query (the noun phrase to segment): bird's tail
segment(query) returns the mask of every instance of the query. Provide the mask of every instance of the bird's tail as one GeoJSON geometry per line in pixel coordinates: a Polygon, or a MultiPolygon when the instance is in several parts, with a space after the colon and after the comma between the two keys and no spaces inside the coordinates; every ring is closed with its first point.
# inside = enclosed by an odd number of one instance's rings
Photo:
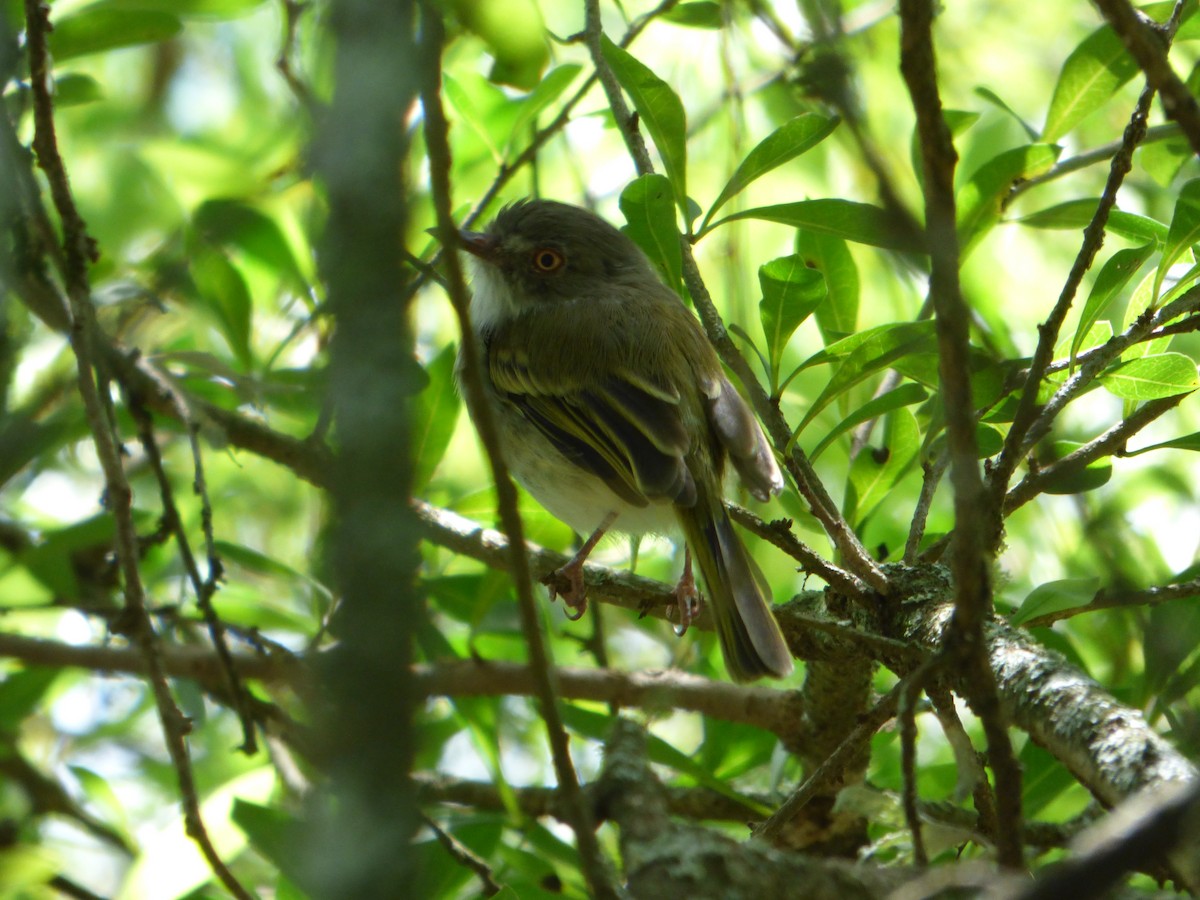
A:
{"type": "Polygon", "coordinates": [[[793,671],[793,659],[766,597],[760,574],[734,529],[720,497],[701,496],[691,508],[676,508],[688,543],[703,578],[726,665],[733,679],[742,683],[765,676],[783,678],[793,671]]]}

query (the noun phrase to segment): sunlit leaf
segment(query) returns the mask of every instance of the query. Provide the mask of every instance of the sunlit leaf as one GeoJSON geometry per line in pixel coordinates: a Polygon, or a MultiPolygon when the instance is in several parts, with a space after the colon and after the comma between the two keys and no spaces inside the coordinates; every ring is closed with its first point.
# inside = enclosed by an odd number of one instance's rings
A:
{"type": "Polygon", "coordinates": [[[1060,73],[1050,104],[1042,134],[1043,142],[1055,142],[1110,99],[1121,85],[1127,82],[1137,70],[1137,65],[1113,30],[1106,25],[1091,33],[1069,55],[1060,73]]]}
{"type": "MultiPolygon", "coordinates": [[[[1083,230],[1092,219],[1099,203],[1099,199],[1079,199],[1065,202],[1017,219],[1019,223],[1032,227],[1057,230],[1083,230]]],[[[1146,216],[1113,209],[1110,213],[1106,227],[1107,231],[1140,244],[1155,242],[1161,245],[1167,241],[1168,226],[1146,216]]]]}
{"type": "Polygon", "coordinates": [[[1100,586],[1100,580],[1095,577],[1065,579],[1043,583],[1030,592],[1010,617],[1010,623],[1018,626],[1035,618],[1069,609],[1085,606],[1093,599],[1100,586]]]}
{"type": "Polygon", "coordinates": [[[283,276],[293,288],[305,289],[305,282],[298,263],[285,236],[274,219],[251,204],[232,199],[214,199],[202,203],[193,214],[193,225],[207,240],[215,244],[235,247],[260,261],[283,276]]]}
{"type": "Polygon", "coordinates": [[[920,233],[904,229],[883,209],[870,204],[838,199],[817,199],[744,210],[721,219],[710,226],[710,230],[721,224],[743,219],[760,219],[837,237],[853,242],[904,252],[924,253],[924,236],[920,233]]]}
{"type": "Polygon", "coordinates": [[[1012,186],[1019,181],[1048,170],[1058,158],[1062,148],[1044,144],[1034,144],[1005,151],[980,166],[958,193],[958,233],[964,255],[998,221],[1012,186]]]}
{"type": "Polygon", "coordinates": [[[722,17],[720,4],[711,0],[694,0],[694,2],[685,2],[677,5],[663,13],[661,20],[677,25],[689,27],[709,29],[719,29],[722,25],[722,17]]]}
{"type": "Polygon", "coordinates": [[[631,54],[602,35],[602,48],[605,59],[632,100],[640,118],[657,147],[680,209],[686,212],[687,204],[686,164],[686,119],[682,102],[671,87],[631,54]]]}
{"type": "MultiPolygon", "coordinates": [[[[932,322],[900,323],[874,330],[856,345],[855,349],[839,364],[822,393],[817,397],[796,429],[795,434],[799,434],[830,402],[869,376],[892,365],[895,361],[905,356],[933,349],[936,345],[932,322]]],[[[837,345],[832,346],[816,356],[829,355],[837,345]]]]}
{"type": "Polygon", "coordinates": [[[700,229],[703,233],[717,210],[756,179],[802,154],[828,136],[838,125],[839,119],[809,113],[791,120],[778,128],[755,147],[740,164],[709,210],[700,229]]]}
{"type": "Polygon", "coordinates": [[[1142,401],[1175,396],[1195,389],[1197,385],[1197,365],[1191,358],[1181,353],[1164,353],[1133,359],[1103,373],[1099,380],[1109,392],[1123,399],[1142,401]]]}
{"type": "Polygon", "coordinates": [[[151,10],[171,13],[183,17],[191,17],[205,19],[229,19],[246,14],[263,5],[268,0],[104,0],[104,6],[118,9],[139,10],[151,10]]]}
{"type": "Polygon", "coordinates": [[[1119,250],[1111,256],[1098,274],[1083,308],[1070,349],[1072,365],[1086,335],[1116,297],[1157,248],[1154,244],[1147,244],[1140,247],[1119,250]]]}
{"type": "Polygon", "coordinates": [[[1183,186],[1177,198],[1163,254],[1156,273],[1152,295],[1157,300],[1164,279],[1168,271],[1182,256],[1189,249],[1200,240],[1200,179],[1194,179],[1183,186]]]}
{"type": "Polygon", "coordinates": [[[575,79],[582,69],[579,64],[569,63],[555,67],[547,73],[520,103],[516,118],[513,124],[508,147],[520,146],[528,137],[527,131],[535,121],[538,114],[560,97],[565,90],[575,79]]]}
{"type": "MultiPolygon", "coordinates": [[[[945,109],[943,113],[943,117],[952,137],[957,137],[971,127],[980,117],[979,113],[972,111],[955,110],[945,109]]],[[[910,144],[910,161],[919,183],[924,183],[924,169],[919,132],[914,129],[910,144]]]]}
{"type": "Polygon", "coordinates": [[[665,282],[677,292],[681,292],[682,276],[682,250],[670,183],[666,177],[658,174],[648,174],[639,177],[625,187],[618,202],[628,224],[623,230],[638,244],[656,266],[665,282]]]}
{"type": "MultiPolygon", "coordinates": [[[[215,876],[193,840],[186,834],[182,815],[177,815],[164,826],[154,828],[140,840],[141,851],[124,875],[120,890],[116,894],[117,900],[137,900],[151,896],[180,897],[209,881],[215,876]]],[[[231,821],[231,810],[237,798],[264,804],[276,785],[276,774],[270,766],[252,769],[219,786],[202,798],[201,813],[209,838],[222,859],[233,858],[246,844],[246,834],[231,821]]]]}
{"type": "Polygon", "coordinates": [[[1200,452],[1200,432],[1193,433],[1176,438],[1146,446],[1135,450],[1126,450],[1124,456],[1134,456],[1154,451],[1166,449],[1178,449],[1196,452],[1200,452]]]}
{"type": "Polygon", "coordinates": [[[58,64],[73,58],[117,48],[162,41],[175,36],[182,30],[182,24],[178,17],[168,12],[140,9],[123,9],[103,3],[84,8],[55,21],[54,29],[48,39],[50,52],[58,64]]]}
{"type": "Polygon", "coordinates": [[[789,340],[796,330],[828,295],[823,274],[807,266],[799,254],[772,260],[759,268],[759,280],[763,298],[759,303],[760,316],[767,342],[767,350],[772,370],[772,382],[777,380],[780,359],[789,340]]]}
{"type": "Polygon", "coordinates": [[[1039,141],[1039,133],[1003,99],[1000,95],[990,88],[985,86],[977,86],[974,90],[975,94],[1002,111],[1019,124],[1031,143],[1039,141]]]}
{"type": "Polygon", "coordinates": [[[857,328],[860,288],[860,280],[857,265],[844,239],[801,227],[796,234],[796,250],[807,266],[821,272],[825,278],[828,294],[826,301],[818,306],[814,314],[824,340],[829,343],[853,332],[857,328]]]}
{"type": "Polygon", "coordinates": [[[881,416],[895,409],[920,403],[929,397],[929,393],[920,384],[907,383],[870,400],[854,409],[852,413],[836,425],[809,454],[810,460],[815,461],[837,438],[864,422],[881,416]]]}

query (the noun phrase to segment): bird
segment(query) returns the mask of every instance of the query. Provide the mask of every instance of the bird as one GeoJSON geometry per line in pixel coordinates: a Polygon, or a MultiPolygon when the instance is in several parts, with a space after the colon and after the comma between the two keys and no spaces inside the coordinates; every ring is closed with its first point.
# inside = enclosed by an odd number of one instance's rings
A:
{"type": "MultiPolygon", "coordinates": [[[[484,231],[459,230],[460,248],[470,254],[472,290],[468,319],[478,339],[485,399],[496,419],[503,455],[514,477],[548,512],[588,538],[572,560],[545,579],[553,598],[560,593],[576,619],[587,608],[582,563],[608,529],[634,534],[682,532],[686,543],[684,572],[675,591],[685,628],[698,606],[692,559],[700,569],[727,670],[737,682],[790,675],[794,665],[758,569],[735,531],[722,498],[726,463],[730,463],[748,492],[763,502],[783,489],[783,478],[768,441],[745,401],[731,384],[701,326],[634,241],[604,219],[583,207],[546,199],[524,199],[503,207],[484,231]]],[[[461,387],[464,353],[461,348],[455,371],[461,387]]]]}

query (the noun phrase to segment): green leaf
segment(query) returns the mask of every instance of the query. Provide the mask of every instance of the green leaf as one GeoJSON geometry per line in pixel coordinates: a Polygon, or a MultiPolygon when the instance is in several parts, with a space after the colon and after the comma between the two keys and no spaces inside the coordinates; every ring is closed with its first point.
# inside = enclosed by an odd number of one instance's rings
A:
{"type": "Polygon", "coordinates": [[[687,209],[686,168],[686,118],[682,102],[670,86],[629,53],[602,34],[602,53],[624,90],[628,93],[641,119],[659,151],[666,174],[672,186],[677,204],[684,213],[687,209]]]}
{"type": "Polygon", "coordinates": [[[840,436],[864,422],[881,416],[898,408],[919,403],[928,398],[929,394],[920,384],[906,383],[858,407],[829,432],[809,454],[810,460],[814,461],[840,436]]]}
{"type": "Polygon", "coordinates": [[[1152,292],[1152,300],[1158,300],[1162,283],[1168,271],[1200,238],[1200,179],[1193,179],[1182,187],[1176,202],[1166,242],[1156,275],[1152,292]]]}
{"type": "Polygon", "coordinates": [[[54,84],[54,98],[55,106],[59,108],[70,106],[82,105],[104,99],[105,93],[100,83],[90,76],[79,73],[67,73],[56,78],[54,84]]]}
{"type": "Polygon", "coordinates": [[[884,209],[868,204],[838,199],[817,199],[749,209],[727,216],[710,226],[710,231],[719,225],[742,219],[760,219],[842,238],[849,241],[903,252],[924,253],[924,238],[922,234],[897,228],[895,221],[884,209]]]}
{"type": "Polygon", "coordinates": [[[1169,352],[1133,359],[1103,373],[1099,380],[1109,392],[1123,399],[1142,401],[1170,397],[1194,390],[1197,385],[1197,364],[1189,357],[1180,353],[1169,352]]]}
{"type": "Polygon", "coordinates": [[[913,414],[907,408],[900,408],[889,414],[886,420],[881,448],[865,447],[850,466],[846,516],[859,527],[891,491],[916,460],[921,442],[920,429],[913,414]]]}
{"type": "MultiPolygon", "coordinates": [[[[980,117],[979,112],[943,109],[943,117],[952,137],[956,137],[971,127],[980,117]]],[[[919,183],[923,184],[924,170],[919,132],[914,129],[910,143],[910,161],[919,183]]]]}
{"type": "Polygon", "coordinates": [[[228,19],[244,15],[264,4],[267,0],[106,0],[105,6],[117,9],[130,10],[147,10],[171,13],[178,16],[206,19],[228,19]]]}
{"type": "Polygon", "coordinates": [[[796,250],[808,267],[819,271],[824,275],[829,298],[815,310],[815,317],[825,342],[829,343],[855,331],[859,305],[860,283],[857,265],[845,239],[802,228],[796,232],[796,250]]]}
{"type": "Polygon", "coordinates": [[[328,601],[333,601],[333,595],[329,588],[312,576],[290,566],[259,551],[241,544],[218,539],[214,541],[214,548],[222,559],[234,563],[249,572],[274,578],[281,578],[306,585],[312,588],[328,601]]]}
{"type": "Polygon", "coordinates": [[[1086,605],[1091,602],[1100,586],[1100,579],[1096,577],[1088,577],[1047,582],[1037,587],[1027,595],[1018,608],[1010,617],[1011,625],[1018,626],[1041,616],[1086,605]]]}
{"type": "Polygon", "coordinates": [[[717,210],[759,177],[802,154],[828,136],[838,125],[840,119],[808,113],[790,120],[769,135],[753,149],[740,164],[709,210],[699,231],[703,233],[717,210]]]}
{"type": "Polygon", "coordinates": [[[1090,34],[1069,55],[1061,71],[1053,94],[1042,134],[1043,142],[1055,142],[1110,99],[1120,87],[1130,79],[1138,69],[1136,63],[1125,49],[1121,41],[1109,26],[1103,26],[1090,34]]]}
{"type": "Polygon", "coordinates": [[[307,292],[307,286],[291,247],[275,220],[248,203],[234,199],[215,199],[206,201],[197,208],[193,216],[193,225],[204,238],[214,244],[235,247],[261,262],[287,279],[292,287],[302,292],[307,292]]]}
{"type": "Polygon", "coordinates": [[[139,9],[122,9],[98,3],[56,21],[48,40],[50,52],[56,65],[73,58],[123,47],[162,41],[175,36],[182,30],[182,23],[177,16],[167,12],[139,9]]]}
{"type": "Polygon", "coordinates": [[[6,672],[4,679],[4,701],[0,706],[0,734],[6,744],[8,735],[16,735],[23,721],[42,705],[44,699],[60,676],[64,674],[62,669],[54,667],[32,666],[6,672]]]}
{"type": "MultiPolygon", "coordinates": [[[[20,562],[34,577],[60,597],[74,601],[82,600],[79,581],[76,575],[76,564],[81,563],[94,567],[112,549],[115,533],[115,526],[111,514],[101,513],[65,527],[44,532],[39,542],[20,554],[20,562]]],[[[146,517],[138,512],[139,524],[143,523],[146,517]]]]}
{"type": "Polygon", "coordinates": [[[1061,147],[1044,144],[1033,144],[1005,151],[980,166],[958,193],[958,232],[964,257],[975,243],[998,221],[1013,184],[1045,171],[1052,167],[1061,152],[1061,147]]]}
{"type": "Polygon", "coordinates": [[[993,90],[985,86],[977,86],[974,90],[975,94],[1005,113],[1023,129],[1031,143],[1038,142],[1039,137],[1038,132],[1001,97],[993,90]]]}
{"type": "Polygon", "coordinates": [[[1164,449],[1177,449],[1200,452],[1200,431],[1194,433],[1151,445],[1136,450],[1124,452],[1123,456],[1134,456],[1153,451],[1164,449]]]}
{"type": "Polygon", "coordinates": [[[1072,366],[1085,337],[1113,300],[1149,258],[1156,248],[1154,242],[1139,247],[1119,250],[1107,261],[1096,278],[1083,309],[1070,349],[1070,357],[1072,366]]]}
{"type": "Polygon", "coordinates": [[[660,16],[660,20],[687,27],[710,29],[718,29],[722,27],[722,21],[720,4],[711,0],[697,0],[697,2],[689,2],[681,3],[660,16]]]}
{"type": "Polygon", "coordinates": [[[798,254],[773,260],[759,267],[759,279],[763,298],[759,304],[760,316],[764,332],[772,376],[772,384],[776,383],[781,358],[786,345],[797,328],[820,305],[827,295],[824,277],[819,271],[808,267],[798,254]]]}
{"type": "Polygon", "coordinates": [[[656,266],[665,283],[678,293],[682,293],[682,248],[670,183],[667,178],[659,174],[648,174],[639,177],[626,186],[619,199],[619,206],[628,223],[622,230],[634,240],[656,266]]]}
{"type": "MultiPolygon", "coordinates": [[[[812,405],[795,431],[792,440],[832,401],[855,385],[876,372],[889,367],[897,360],[905,356],[935,349],[936,340],[932,321],[911,323],[897,323],[875,329],[863,336],[834,372],[828,384],[812,405]]],[[[815,358],[834,356],[839,344],[844,345],[852,339],[848,338],[811,357],[801,368],[811,365],[815,358]]]]}
{"type": "MultiPolygon", "coordinates": [[[[1093,218],[1099,202],[1099,198],[1073,200],[1018,218],[1017,222],[1032,227],[1053,230],[1080,230],[1086,227],[1093,218]]],[[[1110,213],[1106,230],[1123,238],[1142,244],[1154,241],[1161,245],[1167,241],[1168,227],[1149,217],[1114,209],[1110,213]]]]}
{"type": "Polygon", "coordinates": [[[546,73],[534,89],[519,102],[516,118],[511,128],[511,135],[507,146],[510,150],[528,138],[527,129],[539,113],[560,97],[582,69],[581,65],[570,63],[558,66],[546,73]]]}
{"type": "Polygon", "coordinates": [[[454,382],[454,367],[457,356],[457,345],[449,344],[425,367],[430,381],[414,402],[412,428],[413,492],[419,494],[429,482],[449,445],[456,426],[461,403],[454,382]]]}
{"type": "Polygon", "coordinates": [[[200,246],[192,256],[191,272],[199,300],[212,315],[241,366],[245,369],[251,369],[253,362],[250,345],[252,302],[249,290],[241,273],[222,252],[200,246]]]}
{"type": "MultiPolygon", "coordinates": [[[[147,897],[183,897],[213,879],[212,870],[194,842],[186,833],[183,815],[173,815],[161,824],[139,831],[140,852],[124,875],[120,890],[116,894],[117,900],[136,900],[147,897]]],[[[230,817],[233,805],[237,800],[266,803],[276,785],[276,775],[270,767],[258,767],[245,772],[211,790],[203,797],[200,810],[210,840],[222,859],[236,858],[246,844],[246,833],[233,824],[230,817]]]]}
{"type": "Polygon", "coordinates": [[[280,871],[296,881],[302,881],[305,874],[298,856],[303,828],[294,816],[277,807],[265,806],[235,797],[230,818],[245,833],[251,845],[280,871]]]}
{"type": "Polygon", "coordinates": [[[485,42],[494,61],[488,80],[528,90],[536,84],[549,60],[549,52],[544,21],[536,0],[447,0],[463,25],[476,34],[485,42]]]}

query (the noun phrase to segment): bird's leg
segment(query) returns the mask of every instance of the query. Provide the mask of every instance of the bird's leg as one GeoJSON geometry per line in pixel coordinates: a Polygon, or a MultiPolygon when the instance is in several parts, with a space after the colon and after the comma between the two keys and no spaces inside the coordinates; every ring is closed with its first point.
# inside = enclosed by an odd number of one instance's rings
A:
{"type": "Polygon", "coordinates": [[[541,580],[549,588],[551,602],[559,595],[570,609],[566,614],[570,620],[575,621],[582,617],[587,608],[586,589],[583,578],[583,564],[601,538],[616,520],[618,512],[609,512],[575,555],[563,566],[551,572],[541,580]]]}
{"type": "Polygon", "coordinates": [[[690,548],[685,546],[685,563],[683,573],[673,592],[677,603],[679,615],[679,622],[674,628],[676,635],[682,636],[690,625],[698,616],[702,607],[700,595],[697,589],[692,567],[690,548]]]}

